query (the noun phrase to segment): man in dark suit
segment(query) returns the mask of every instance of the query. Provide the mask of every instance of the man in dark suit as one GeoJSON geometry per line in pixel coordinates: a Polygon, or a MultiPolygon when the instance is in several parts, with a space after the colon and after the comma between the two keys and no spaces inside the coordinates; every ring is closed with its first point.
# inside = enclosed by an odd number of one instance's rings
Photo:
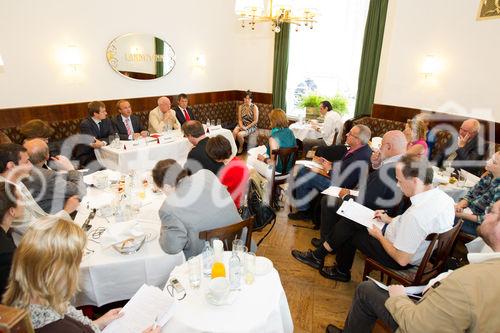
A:
{"type": "Polygon", "coordinates": [[[183,93],[178,96],[177,106],[174,109],[177,118],[181,126],[187,121],[196,119],[192,110],[188,105],[188,96],[183,93]]]}
{"type": "Polygon", "coordinates": [[[182,130],[185,136],[194,146],[189,153],[184,168],[188,170],[191,175],[202,169],[207,169],[211,171],[216,175],[224,164],[213,160],[207,155],[205,147],[209,139],[205,134],[203,126],[199,121],[192,120],[185,122],[182,126],[182,130]]]}
{"type": "Polygon", "coordinates": [[[63,209],[68,198],[75,196],[81,199],[86,194],[85,187],[82,180],[82,173],[76,170],[70,161],[64,156],[59,155],[51,158],[50,169],[44,168],[49,160],[49,148],[46,142],[41,139],[37,138],[25,142],[23,146],[27,149],[30,161],[33,165],[30,177],[23,179],[23,182],[39,206],[48,214],[54,214],[63,209]],[[62,171],[58,173],[55,169],[62,171]]]}
{"type": "Polygon", "coordinates": [[[388,209],[389,216],[395,216],[399,214],[398,208],[402,199],[402,192],[397,186],[396,173],[395,169],[398,162],[406,151],[407,146],[407,142],[404,134],[400,131],[388,131],[383,137],[380,150],[372,154],[371,164],[375,169],[370,173],[366,182],[359,185],[359,197],[352,197],[348,189],[342,189],[339,194],[339,198],[328,196],[324,196],[321,201],[321,224],[320,235],[321,239],[315,238],[311,242],[317,249],[313,251],[309,250],[304,252],[296,250],[292,250],[292,255],[298,260],[312,267],[317,268],[321,267],[327,254],[332,251],[334,225],[342,218],[337,212],[344,200],[354,199],[361,204],[371,209],[388,209]]]}
{"type": "Polygon", "coordinates": [[[479,136],[480,125],[479,121],[475,119],[467,119],[462,124],[459,130],[459,136],[456,150],[445,156],[443,151],[438,158],[438,164],[441,165],[447,161],[453,168],[462,168],[470,172],[479,176],[484,172],[484,161],[488,153],[488,146],[479,136]]]}
{"type": "Polygon", "coordinates": [[[142,136],[143,137],[147,137],[148,133],[143,127],[138,116],[132,115],[132,109],[130,103],[126,100],[121,100],[117,102],[116,106],[119,113],[113,120],[114,125],[117,133],[119,134],[120,140],[135,140],[142,136]]]}
{"type": "Polygon", "coordinates": [[[366,125],[355,125],[346,135],[346,142],[350,147],[342,159],[333,163],[322,158],[322,169],[317,171],[304,167],[299,170],[293,186],[295,194],[294,199],[297,212],[288,214],[289,219],[299,220],[310,219],[311,201],[320,193],[332,185],[344,188],[351,189],[355,188],[363,177],[367,176],[369,169],[372,150],[367,144],[371,137],[371,131],[366,125]]]}
{"type": "Polygon", "coordinates": [[[97,160],[93,149],[99,149],[109,143],[109,137],[117,132],[116,131],[110,119],[107,119],[107,112],[104,103],[97,101],[93,101],[88,104],[88,117],[81,122],[80,127],[80,133],[84,135],[80,142],[83,142],[77,146],[76,158],[80,161],[80,166],[85,166],[91,162],[97,160]]]}

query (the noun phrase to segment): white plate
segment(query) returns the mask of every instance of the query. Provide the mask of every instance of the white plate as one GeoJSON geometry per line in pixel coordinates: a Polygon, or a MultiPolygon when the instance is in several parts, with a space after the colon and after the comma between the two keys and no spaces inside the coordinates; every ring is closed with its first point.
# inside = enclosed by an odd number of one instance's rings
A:
{"type": "Polygon", "coordinates": [[[237,297],[237,292],[235,291],[230,291],[224,298],[218,301],[214,298],[210,292],[208,292],[204,295],[207,297],[205,297],[209,304],[211,304],[217,306],[229,305],[233,303],[237,297]]]}
{"type": "Polygon", "coordinates": [[[255,274],[258,275],[265,275],[269,273],[273,267],[273,265],[272,261],[265,257],[260,256],[256,256],[256,269],[255,274]]]}

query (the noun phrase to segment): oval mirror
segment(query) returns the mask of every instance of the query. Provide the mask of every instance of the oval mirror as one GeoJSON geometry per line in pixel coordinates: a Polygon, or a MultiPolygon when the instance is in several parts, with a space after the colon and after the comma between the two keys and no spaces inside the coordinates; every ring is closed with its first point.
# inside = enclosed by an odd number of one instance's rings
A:
{"type": "Polygon", "coordinates": [[[170,73],[175,65],[175,53],[172,47],[166,42],[160,38],[149,34],[130,33],[125,35],[120,36],[113,40],[109,45],[106,53],[108,62],[115,71],[126,77],[139,80],[150,80],[162,77],[170,73]]]}

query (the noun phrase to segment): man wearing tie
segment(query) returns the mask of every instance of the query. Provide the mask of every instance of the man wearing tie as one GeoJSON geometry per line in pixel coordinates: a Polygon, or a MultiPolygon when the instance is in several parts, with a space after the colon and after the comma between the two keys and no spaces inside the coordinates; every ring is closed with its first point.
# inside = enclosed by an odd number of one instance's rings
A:
{"type": "Polygon", "coordinates": [[[86,136],[81,139],[81,144],[78,145],[76,149],[76,157],[80,162],[80,166],[85,166],[96,159],[94,149],[99,149],[104,146],[109,142],[109,136],[114,135],[116,132],[112,123],[111,120],[107,119],[107,112],[104,103],[99,101],[93,101],[88,104],[88,117],[81,122],[80,127],[80,133],[86,136]]]}
{"type": "Polygon", "coordinates": [[[126,100],[121,100],[116,103],[117,109],[120,114],[114,118],[114,125],[116,130],[120,137],[120,140],[135,140],[142,136],[142,137],[146,137],[148,133],[144,130],[138,117],[132,114],[132,109],[130,103],[126,100]]]}
{"type": "Polygon", "coordinates": [[[171,103],[169,98],[163,96],[158,99],[158,106],[154,109],[150,111],[149,116],[149,133],[158,133],[165,132],[168,128],[173,129],[180,129],[181,126],[177,120],[175,111],[171,109],[171,103]]]}
{"type": "Polygon", "coordinates": [[[188,96],[183,93],[178,96],[178,105],[174,108],[177,120],[178,120],[181,126],[187,121],[196,119],[193,112],[191,108],[188,107],[188,96]]]}

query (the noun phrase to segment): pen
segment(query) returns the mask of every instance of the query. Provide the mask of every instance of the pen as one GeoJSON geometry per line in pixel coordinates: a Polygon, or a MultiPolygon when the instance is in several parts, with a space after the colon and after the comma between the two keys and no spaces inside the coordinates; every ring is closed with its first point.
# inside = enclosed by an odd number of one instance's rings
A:
{"type": "Polygon", "coordinates": [[[153,329],[153,330],[157,328],[158,324],[158,314],[155,318],[152,329],[153,329]]]}

